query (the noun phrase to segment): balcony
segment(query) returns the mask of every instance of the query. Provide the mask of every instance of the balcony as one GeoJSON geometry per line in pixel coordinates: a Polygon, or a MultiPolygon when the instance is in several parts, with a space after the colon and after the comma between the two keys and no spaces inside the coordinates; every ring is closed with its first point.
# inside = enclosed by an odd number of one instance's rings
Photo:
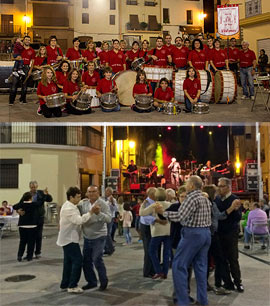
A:
{"type": "Polygon", "coordinates": [[[29,1],[33,3],[38,2],[59,2],[68,3],[71,1],[69,0],[31,0],[29,1]]]}
{"type": "Polygon", "coordinates": [[[2,24],[0,28],[0,36],[3,37],[12,37],[16,35],[21,34],[21,27],[20,25],[6,24],[2,24]]]}
{"type": "Polygon", "coordinates": [[[155,1],[145,1],[144,4],[146,6],[156,6],[158,3],[155,1]]]}
{"type": "Polygon", "coordinates": [[[126,0],[126,4],[129,5],[138,5],[138,1],[136,0],[126,0]]]}

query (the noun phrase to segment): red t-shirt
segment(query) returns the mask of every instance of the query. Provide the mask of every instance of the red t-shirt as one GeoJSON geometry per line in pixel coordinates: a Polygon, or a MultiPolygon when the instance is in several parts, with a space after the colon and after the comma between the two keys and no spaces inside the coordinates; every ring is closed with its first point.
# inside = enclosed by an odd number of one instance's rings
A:
{"type": "Polygon", "coordinates": [[[147,84],[143,83],[136,83],[133,88],[133,96],[135,96],[137,94],[144,94],[153,93],[152,88],[149,83],[147,87],[147,84]]]}
{"type": "Polygon", "coordinates": [[[87,61],[92,61],[97,57],[97,53],[93,51],[88,50],[84,50],[86,51],[83,51],[83,57],[86,57],[87,59],[87,61]]]}
{"type": "Polygon", "coordinates": [[[164,47],[167,49],[168,55],[172,55],[173,51],[176,47],[172,44],[169,46],[168,47],[165,43],[164,47]]]}
{"type": "Polygon", "coordinates": [[[21,54],[21,56],[23,60],[24,65],[30,65],[31,60],[33,59],[34,60],[36,55],[34,49],[30,47],[31,48],[25,49],[23,50],[21,54]]]}
{"type": "Polygon", "coordinates": [[[46,65],[48,61],[49,60],[45,57],[36,56],[34,60],[34,64],[35,66],[39,66],[46,65]]]}
{"type": "Polygon", "coordinates": [[[164,92],[161,87],[158,87],[155,92],[154,97],[155,98],[161,100],[167,101],[171,101],[172,98],[174,98],[174,94],[171,88],[169,87],[168,86],[164,92]]]}
{"type": "Polygon", "coordinates": [[[174,64],[175,64],[177,68],[181,68],[187,66],[188,55],[189,53],[189,49],[185,47],[180,47],[182,48],[175,47],[172,52],[172,60],[174,64]]]}
{"type": "Polygon", "coordinates": [[[139,216],[140,207],[141,205],[137,203],[134,207],[133,205],[133,208],[132,208],[136,216],[139,216]]]}
{"type": "Polygon", "coordinates": [[[58,57],[56,56],[63,56],[63,52],[62,52],[61,48],[55,47],[56,48],[51,48],[51,46],[46,46],[48,60],[48,64],[51,65],[52,63],[56,63],[57,62],[56,58],[58,57]]]}
{"type": "Polygon", "coordinates": [[[206,51],[202,50],[199,51],[201,52],[195,51],[197,50],[193,50],[189,52],[188,60],[192,62],[193,67],[198,70],[204,70],[205,68],[205,64],[208,59],[207,60],[207,56],[206,51]]]}
{"type": "Polygon", "coordinates": [[[78,50],[73,49],[75,48],[70,48],[67,50],[66,57],[70,60],[75,60],[79,59],[82,55],[82,53],[80,49],[78,50]]]}
{"type": "Polygon", "coordinates": [[[149,51],[147,50],[148,51],[140,50],[139,53],[139,58],[144,58],[146,62],[148,59],[149,59],[147,55],[149,51]]]}
{"type": "Polygon", "coordinates": [[[207,59],[209,60],[211,58],[213,50],[215,50],[215,48],[211,48],[211,50],[208,46],[208,49],[206,51],[207,59]]]}
{"type": "Polygon", "coordinates": [[[135,52],[131,50],[130,50],[126,52],[126,55],[131,63],[133,60],[134,62],[135,58],[139,58],[139,52],[140,52],[139,50],[135,52]]]}
{"type": "Polygon", "coordinates": [[[256,56],[253,50],[248,49],[245,53],[243,50],[241,50],[239,55],[240,61],[240,67],[244,68],[248,67],[253,66],[253,61],[256,60],[256,56]]]}
{"type": "Polygon", "coordinates": [[[64,73],[60,71],[56,71],[56,77],[59,85],[63,86],[64,84],[67,80],[68,72],[65,76],[64,73]]]}
{"type": "Polygon", "coordinates": [[[188,93],[193,100],[197,95],[199,89],[200,91],[201,89],[201,85],[199,79],[195,78],[192,80],[188,78],[184,80],[183,86],[183,90],[187,90],[188,93]]]}
{"type": "Polygon", "coordinates": [[[237,48],[232,49],[230,46],[229,51],[229,61],[232,62],[237,62],[239,59],[240,54],[240,50],[237,48]]]}
{"type": "Polygon", "coordinates": [[[82,77],[82,83],[83,81],[86,85],[91,86],[97,86],[99,79],[100,79],[99,74],[97,71],[94,71],[92,76],[91,77],[88,71],[84,72],[84,73],[82,77]]]}
{"type": "Polygon", "coordinates": [[[105,52],[107,51],[101,51],[99,54],[101,65],[104,65],[109,62],[109,51],[105,52]]]}
{"type": "Polygon", "coordinates": [[[110,50],[112,51],[109,51],[109,55],[108,60],[109,65],[112,69],[113,72],[116,73],[124,70],[124,66],[122,65],[126,64],[126,58],[125,54],[121,51],[118,51],[117,54],[114,50],[110,50]]]}
{"type": "Polygon", "coordinates": [[[102,78],[104,79],[99,80],[98,85],[96,89],[96,91],[98,91],[102,94],[107,93],[112,91],[112,88],[116,86],[116,84],[114,80],[107,80],[106,78],[102,78]]]}
{"type": "Polygon", "coordinates": [[[224,67],[226,65],[225,61],[227,58],[227,53],[226,51],[222,49],[218,50],[214,49],[211,53],[209,59],[212,60],[216,68],[224,67]]]}
{"type": "MultiPolygon", "coordinates": [[[[54,94],[58,92],[58,88],[56,84],[53,81],[49,83],[45,87],[40,81],[37,88],[37,95],[47,96],[50,95],[54,94]]],[[[39,101],[40,105],[46,104],[45,103],[45,101],[43,99],[39,99],[39,101]]]]}
{"type": "Polygon", "coordinates": [[[72,81],[67,80],[64,84],[63,88],[63,92],[69,94],[67,95],[71,96],[76,92],[78,93],[80,91],[80,87],[77,83],[73,83],[72,81]]]}
{"type": "Polygon", "coordinates": [[[167,57],[169,54],[167,50],[163,45],[161,49],[159,49],[155,48],[149,51],[148,55],[155,55],[158,59],[155,61],[153,61],[153,65],[156,66],[163,66],[161,67],[167,66],[167,57]],[[155,50],[157,51],[154,51],[155,50]]]}

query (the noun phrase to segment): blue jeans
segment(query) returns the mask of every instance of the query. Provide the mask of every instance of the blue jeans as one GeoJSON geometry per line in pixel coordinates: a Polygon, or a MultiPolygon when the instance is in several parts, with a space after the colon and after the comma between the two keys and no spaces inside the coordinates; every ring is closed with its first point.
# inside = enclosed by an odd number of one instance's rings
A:
{"type": "MultiPolygon", "coordinates": [[[[186,96],[185,99],[185,106],[187,110],[192,111],[192,104],[188,98],[186,96]]],[[[200,102],[201,101],[199,97],[198,102],[200,102]]]]}
{"type": "Polygon", "coordinates": [[[128,227],[123,227],[123,230],[127,245],[128,243],[129,245],[132,241],[132,237],[130,232],[130,228],[128,227]]]}
{"type": "Polygon", "coordinates": [[[120,111],[120,105],[118,104],[115,108],[111,109],[105,109],[101,106],[102,111],[105,112],[115,112],[113,111],[117,112],[115,111],[120,111]]]}
{"type": "Polygon", "coordinates": [[[243,95],[247,96],[245,97],[254,96],[254,82],[252,74],[253,67],[249,67],[247,68],[240,68],[240,75],[241,85],[243,89],[243,95]],[[249,91],[248,93],[247,83],[248,81],[249,91]]]}
{"type": "Polygon", "coordinates": [[[61,283],[60,288],[64,289],[69,288],[73,288],[77,287],[79,280],[80,280],[82,264],[82,256],[80,247],[78,243],[68,243],[70,244],[64,246],[63,248],[64,256],[64,261],[62,279],[61,283]]]}
{"type": "MultiPolygon", "coordinates": [[[[244,243],[247,244],[250,242],[252,235],[252,233],[250,229],[246,226],[244,229],[244,243]]],[[[265,242],[265,239],[264,238],[261,239],[264,245],[265,242]]]]}
{"type": "Polygon", "coordinates": [[[173,279],[177,300],[177,305],[181,306],[185,306],[189,305],[188,282],[188,269],[191,264],[193,265],[197,287],[197,301],[202,305],[208,305],[207,290],[207,274],[208,256],[208,252],[211,242],[211,234],[209,228],[199,228],[183,227],[181,233],[181,239],[177,247],[176,253],[174,258],[172,267],[173,279]]]}
{"type": "Polygon", "coordinates": [[[105,236],[95,239],[90,239],[84,238],[83,255],[83,269],[85,278],[88,284],[97,286],[97,278],[94,269],[94,265],[96,269],[97,270],[101,286],[102,285],[106,283],[107,283],[108,278],[107,280],[106,268],[103,259],[103,252],[106,240],[106,236],[105,236]]]}
{"type": "Polygon", "coordinates": [[[166,277],[167,276],[169,268],[169,262],[171,251],[171,240],[170,236],[158,236],[156,237],[152,237],[150,242],[149,249],[149,255],[152,261],[156,275],[157,274],[163,273],[166,277]],[[158,253],[159,247],[163,242],[163,267],[161,270],[160,260],[159,262],[158,253]]]}

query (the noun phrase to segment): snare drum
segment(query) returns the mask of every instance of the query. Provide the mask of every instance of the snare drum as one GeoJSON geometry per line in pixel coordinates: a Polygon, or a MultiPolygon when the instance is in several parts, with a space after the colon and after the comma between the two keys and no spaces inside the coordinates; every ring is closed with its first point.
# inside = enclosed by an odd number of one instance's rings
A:
{"type": "Polygon", "coordinates": [[[41,80],[42,70],[34,70],[31,74],[33,81],[40,81],[41,80]]]}
{"type": "Polygon", "coordinates": [[[107,110],[112,110],[117,107],[118,103],[119,105],[119,100],[117,95],[113,93],[104,93],[106,94],[102,94],[101,98],[100,96],[100,101],[101,107],[107,110]]]}
{"type": "Polygon", "coordinates": [[[135,71],[128,70],[126,71],[121,71],[114,75],[113,80],[115,80],[116,84],[118,88],[118,95],[120,104],[126,106],[130,106],[132,105],[134,100],[133,95],[133,87],[136,82],[136,78],[137,74],[135,71]]]}
{"type": "Polygon", "coordinates": [[[146,65],[142,67],[145,72],[148,80],[152,82],[159,82],[161,78],[166,78],[170,81],[172,81],[173,72],[173,68],[171,67],[164,67],[156,66],[146,65]]]}
{"type": "Polygon", "coordinates": [[[232,71],[228,71],[220,70],[222,71],[217,71],[215,75],[215,102],[218,103],[228,103],[228,104],[232,103],[235,99],[237,95],[237,81],[235,75],[232,71]]]}
{"type": "Polygon", "coordinates": [[[173,102],[166,102],[168,103],[164,103],[164,109],[163,113],[167,115],[174,115],[178,113],[180,109],[179,108],[177,104],[173,102]]]}
{"type": "Polygon", "coordinates": [[[144,63],[145,65],[145,61],[143,57],[141,58],[139,58],[135,60],[131,63],[131,69],[135,71],[137,71],[143,67],[141,67],[144,63]]]}
{"type": "Polygon", "coordinates": [[[91,104],[91,108],[96,108],[100,107],[100,101],[98,97],[96,95],[96,89],[94,88],[90,88],[92,89],[87,89],[86,92],[88,94],[92,97],[91,104]]]}
{"type": "Polygon", "coordinates": [[[78,60],[70,60],[69,62],[71,66],[72,69],[80,69],[80,65],[81,65],[83,61],[80,59],[76,59],[78,60]]]}
{"type": "Polygon", "coordinates": [[[153,97],[151,96],[149,96],[140,94],[135,96],[135,103],[137,108],[141,110],[149,110],[152,106],[153,101],[153,97]]]}
{"type": "Polygon", "coordinates": [[[91,108],[91,104],[92,96],[89,94],[85,92],[85,93],[80,94],[78,98],[74,101],[71,101],[71,106],[76,109],[80,111],[86,111],[90,109],[91,108]]]}
{"type": "Polygon", "coordinates": [[[201,102],[197,103],[194,105],[193,106],[193,112],[196,114],[205,114],[209,113],[209,105],[205,103],[199,103],[201,102]]]}
{"type": "Polygon", "coordinates": [[[49,108],[61,107],[62,106],[66,103],[66,99],[64,93],[55,93],[57,94],[48,95],[46,98],[46,106],[49,108]]]}

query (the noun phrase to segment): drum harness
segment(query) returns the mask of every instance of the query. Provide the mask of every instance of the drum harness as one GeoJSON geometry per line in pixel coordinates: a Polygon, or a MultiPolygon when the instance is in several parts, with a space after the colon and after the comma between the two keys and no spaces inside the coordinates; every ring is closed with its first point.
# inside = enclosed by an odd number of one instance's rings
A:
{"type": "Polygon", "coordinates": [[[207,74],[207,85],[205,91],[200,94],[203,95],[208,91],[210,84],[212,81],[211,75],[210,71],[206,70],[205,70],[207,74]]]}

